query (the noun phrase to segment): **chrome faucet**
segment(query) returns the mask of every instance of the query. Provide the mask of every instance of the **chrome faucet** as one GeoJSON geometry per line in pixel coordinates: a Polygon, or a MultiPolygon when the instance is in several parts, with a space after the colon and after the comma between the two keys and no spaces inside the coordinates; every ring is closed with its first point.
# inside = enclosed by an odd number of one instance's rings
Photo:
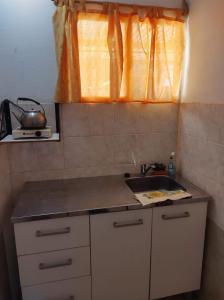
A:
{"type": "Polygon", "coordinates": [[[148,170],[155,169],[155,164],[150,164],[148,167],[147,164],[142,164],[140,170],[141,177],[142,176],[146,176],[146,174],[150,171],[148,170]]]}

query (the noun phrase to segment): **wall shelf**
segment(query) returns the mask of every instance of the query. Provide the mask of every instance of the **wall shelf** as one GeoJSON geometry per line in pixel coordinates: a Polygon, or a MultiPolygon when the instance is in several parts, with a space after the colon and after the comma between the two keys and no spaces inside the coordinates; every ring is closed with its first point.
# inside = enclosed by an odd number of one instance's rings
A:
{"type": "Polygon", "coordinates": [[[53,133],[51,138],[34,138],[18,139],[14,139],[12,135],[8,135],[1,140],[0,139],[0,144],[3,143],[16,143],[33,142],[47,142],[60,141],[60,134],[58,133],[53,133]]]}
{"type": "Polygon", "coordinates": [[[55,108],[55,128],[56,132],[53,132],[51,138],[23,138],[17,139],[13,138],[12,133],[12,124],[10,110],[9,104],[5,105],[3,113],[4,118],[2,120],[3,124],[2,122],[1,128],[3,128],[0,133],[0,144],[5,143],[14,143],[35,142],[56,142],[60,141],[60,110],[59,105],[60,104],[56,103],[54,104],[55,108]]]}

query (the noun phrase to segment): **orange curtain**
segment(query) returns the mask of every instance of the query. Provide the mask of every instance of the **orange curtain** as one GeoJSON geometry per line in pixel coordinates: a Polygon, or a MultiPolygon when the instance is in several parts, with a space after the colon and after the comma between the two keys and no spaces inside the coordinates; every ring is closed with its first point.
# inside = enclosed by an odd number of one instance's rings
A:
{"type": "Polygon", "coordinates": [[[70,0],[68,5],[62,5],[57,7],[54,17],[55,42],[58,66],[58,77],[55,96],[55,101],[60,103],[79,102],[141,102],[145,103],[152,102],[174,102],[178,100],[179,95],[185,38],[184,33],[184,21],[183,14],[178,10],[169,11],[159,8],[148,8],[128,7],[116,4],[106,4],[96,7],[80,9],[70,0]]]}

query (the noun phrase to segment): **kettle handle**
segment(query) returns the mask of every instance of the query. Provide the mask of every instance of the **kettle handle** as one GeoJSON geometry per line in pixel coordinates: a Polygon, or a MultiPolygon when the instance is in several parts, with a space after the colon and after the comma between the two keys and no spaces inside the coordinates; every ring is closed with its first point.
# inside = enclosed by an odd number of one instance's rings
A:
{"type": "Polygon", "coordinates": [[[35,103],[37,105],[41,106],[42,109],[45,115],[45,111],[42,105],[37,101],[33,99],[24,97],[18,97],[17,100],[17,104],[18,102],[18,101],[31,102],[35,103]]]}

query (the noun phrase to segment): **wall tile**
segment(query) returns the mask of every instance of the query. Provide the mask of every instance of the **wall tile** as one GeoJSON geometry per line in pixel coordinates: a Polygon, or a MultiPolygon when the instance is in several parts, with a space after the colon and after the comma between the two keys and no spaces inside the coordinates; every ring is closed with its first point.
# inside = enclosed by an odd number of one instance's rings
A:
{"type": "Polygon", "coordinates": [[[138,162],[137,150],[138,148],[136,135],[122,135],[118,136],[115,136],[111,137],[111,142],[113,149],[114,163],[117,164],[137,164],[138,162]]]}
{"type": "Polygon", "coordinates": [[[176,134],[174,133],[150,133],[152,134],[137,135],[137,151],[138,161],[141,163],[164,162],[163,163],[167,164],[168,161],[170,156],[171,152],[176,152],[176,134]]]}
{"type": "Polygon", "coordinates": [[[65,138],[64,142],[65,168],[78,167],[87,167],[101,165],[107,165],[112,162],[113,156],[111,141],[110,137],[76,137],[72,138],[65,138]]]}
{"type": "Polygon", "coordinates": [[[1,227],[5,220],[9,217],[10,213],[11,205],[10,197],[11,193],[11,186],[10,175],[8,174],[0,174],[0,233],[1,231],[1,227]]]}
{"type": "Polygon", "coordinates": [[[88,106],[88,114],[90,130],[90,135],[94,136],[103,135],[112,135],[114,132],[114,113],[116,104],[91,104],[89,105],[88,106]]]}
{"type": "Polygon", "coordinates": [[[128,104],[125,103],[121,104],[117,104],[114,106],[115,114],[114,134],[117,135],[132,134],[137,133],[141,133],[140,122],[140,117],[141,117],[140,113],[143,107],[143,104],[134,104],[136,103],[128,104]]]}
{"type": "Polygon", "coordinates": [[[38,166],[38,163],[37,154],[35,150],[35,144],[33,143],[20,143],[18,144],[12,144],[8,146],[9,152],[10,164],[10,168],[12,172],[20,172],[36,170],[38,166]]]}
{"type": "Polygon", "coordinates": [[[35,151],[37,156],[38,166],[38,170],[54,170],[63,169],[64,167],[64,162],[63,143],[61,142],[43,142],[39,143],[35,143],[35,151]]]}
{"type": "Polygon", "coordinates": [[[175,151],[175,141],[177,117],[177,105],[171,104],[148,105],[138,104],[126,104],[66,104],[61,106],[62,141],[59,143],[26,143],[9,145],[10,166],[12,173],[12,182],[14,194],[19,191],[24,182],[28,181],[89,176],[96,176],[114,174],[121,174],[127,172],[139,172],[139,164],[142,162],[160,161],[167,162],[171,151],[175,151]]]}
{"type": "Polygon", "coordinates": [[[65,169],[64,172],[64,177],[65,179],[69,178],[88,177],[98,176],[117,175],[126,173],[135,174],[139,173],[140,167],[132,164],[112,164],[105,166],[103,165],[95,167],[81,168],[73,168],[65,169]]]}
{"type": "Polygon", "coordinates": [[[23,185],[27,182],[34,181],[38,181],[62,179],[63,177],[63,170],[55,170],[51,171],[49,170],[41,171],[42,170],[34,172],[35,171],[29,171],[18,173],[12,173],[11,175],[12,189],[13,200],[16,201],[16,197],[23,187],[23,185]]]}
{"type": "Polygon", "coordinates": [[[0,145],[0,299],[9,299],[10,297],[9,288],[7,264],[6,265],[5,247],[3,239],[3,227],[6,220],[8,220],[10,215],[12,206],[11,197],[11,182],[9,166],[7,149],[7,145],[0,145]]]}
{"type": "Polygon", "coordinates": [[[7,146],[2,144],[1,146],[0,144],[0,166],[1,174],[9,174],[10,170],[8,158],[8,151],[7,146]]]}
{"type": "Polygon", "coordinates": [[[14,144],[10,145],[9,149],[10,157],[10,164],[12,173],[17,173],[31,171],[35,172],[36,171],[46,170],[63,169],[64,165],[63,146],[62,141],[61,143],[57,142],[39,142],[35,143],[28,143],[14,144]]]}
{"type": "Polygon", "coordinates": [[[178,138],[179,136],[178,146],[180,167],[182,175],[206,191],[212,198],[209,204],[208,214],[210,219],[214,221],[209,221],[208,226],[206,243],[205,247],[206,253],[204,260],[203,281],[200,297],[201,300],[208,300],[213,299],[220,300],[224,299],[223,277],[224,257],[224,225],[224,142],[224,132],[223,128],[224,122],[223,116],[224,112],[224,105],[206,104],[183,104],[181,107],[178,138]]]}
{"type": "Polygon", "coordinates": [[[181,104],[181,127],[184,133],[189,134],[193,136],[200,136],[201,139],[206,139],[213,142],[219,143],[221,135],[221,125],[223,121],[222,112],[223,110],[222,105],[216,105],[208,104],[206,105],[194,103],[195,104],[181,104]]]}
{"type": "Polygon", "coordinates": [[[89,117],[88,112],[88,105],[86,104],[80,104],[76,103],[78,104],[64,104],[61,106],[62,116],[62,130],[64,137],[81,136],[86,136],[90,135],[89,117]]]}
{"type": "Polygon", "coordinates": [[[224,190],[224,145],[220,135],[223,122],[222,112],[224,112],[224,105],[202,104],[181,104],[179,143],[179,158],[181,171],[184,177],[186,177],[205,190],[213,197],[213,201],[210,210],[209,214],[212,219],[224,229],[224,204],[223,196],[224,190]]]}
{"type": "Polygon", "coordinates": [[[155,133],[162,132],[168,132],[172,133],[177,131],[177,120],[178,108],[178,104],[167,104],[163,103],[165,104],[150,104],[142,105],[140,113],[140,118],[139,123],[141,133],[142,132],[147,133],[150,131],[155,133]]]}

